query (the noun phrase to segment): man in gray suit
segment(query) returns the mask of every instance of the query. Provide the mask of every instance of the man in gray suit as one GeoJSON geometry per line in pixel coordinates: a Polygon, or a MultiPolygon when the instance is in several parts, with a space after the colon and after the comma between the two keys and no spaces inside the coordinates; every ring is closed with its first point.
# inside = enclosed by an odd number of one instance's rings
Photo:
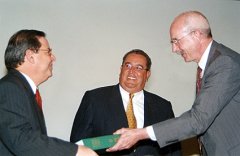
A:
{"type": "Polygon", "coordinates": [[[191,109],[180,116],[180,117],[164,121],[145,128],[132,130],[124,129],[119,129],[116,133],[122,134],[120,139],[116,145],[107,151],[113,151],[125,149],[130,147],[140,140],[147,139],[157,140],[160,147],[163,147],[182,140],[196,136],[200,137],[202,143],[203,155],[216,156],[231,156],[240,154],[240,112],[240,54],[213,40],[208,20],[202,13],[195,11],[188,11],[177,16],[171,25],[170,30],[170,34],[173,52],[180,54],[184,58],[185,62],[195,61],[202,70],[201,74],[202,78],[200,91],[198,93],[191,109]]]}
{"type": "Polygon", "coordinates": [[[37,101],[34,94],[36,93],[38,86],[52,76],[53,63],[56,59],[51,50],[44,32],[35,30],[21,30],[14,34],[10,39],[5,52],[5,64],[9,73],[0,80],[0,155],[3,156],[94,156],[98,154],[86,147],[67,142],[53,137],[49,137],[48,138],[43,113],[41,107],[37,105],[37,101]]]}

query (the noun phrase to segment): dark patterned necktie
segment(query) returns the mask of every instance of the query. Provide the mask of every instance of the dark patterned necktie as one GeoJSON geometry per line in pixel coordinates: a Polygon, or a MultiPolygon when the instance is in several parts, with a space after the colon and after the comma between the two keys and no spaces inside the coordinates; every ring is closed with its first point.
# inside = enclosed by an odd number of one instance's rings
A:
{"type": "Polygon", "coordinates": [[[200,91],[201,87],[201,81],[202,81],[201,77],[202,69],[198,66],[197,70],[197,74],[196,85],[196,95],[198,95],[200,91]]]}
{"type": "MultiPolygon", "coordinates": [[[[202,70],[198,65],[197,71],[196,86],[196,95],[198,95],[200,91],[201,87],[201,83],[202,79],[201,76],[202,70]]],[[[199,151],[200,156],[204,155],[203,154],[202,149],[203,146],[201,141],[199,137],[198,137],[199,151]]]]}
{"type": "Polygon", "coordinates": [[[42,110],[42,101],[39,90],[37,88],[36,91],[35,98],[40,109],[42,110]]]}
{"type": "Polygon", "coordinates": [[[128,122],[129,128],[136,128],[137,126],[136,127],[137,123],[136,125],[136,120],[133,109],[133,102],[132,101],[134,94],[129,94],[129,102],[127,106],[126,114],[128,122]]]}

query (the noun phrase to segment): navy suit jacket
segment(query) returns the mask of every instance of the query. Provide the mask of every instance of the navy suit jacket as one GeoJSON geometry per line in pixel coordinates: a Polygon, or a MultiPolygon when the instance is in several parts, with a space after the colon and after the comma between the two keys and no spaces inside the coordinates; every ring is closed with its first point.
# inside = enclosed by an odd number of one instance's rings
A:
{"type": "Polygon", "coordinates": [[[0,155],[3,156],[54,156],[75,156],[77,152],[77,145],[55,138],[48,137],[43,114],[37,105],[34,94],[29,84],[23,75],[16,70],[10,70],[7,75],[0,80],[0,141],[0,155]]]}
{"type": "MultiPolygon", "coordinates": [[[[78,110],[75,117],[72,129],[70,140],[72,142],[76,142],[84,138],[87,138],[113,134],[117,130],[124,127],[128,127],[127,119],[124,108],[120,92],[119,85],[114,85],[100,88],[89,91],[87,91],[83,97],[82,101],[78,110]]],[[[170,102],[154,94],[144,91],[144,127],[174,117],[173,111],[170,102]]],[[[105,153],[102,151],[98,151],[99,154],[103,153],[106,155],[145,155],[152,155],[156,156],[168,153],[169,152],[172,154],[180,154],[179,145],[175,145],[173,146],[160,149],[156,142],[149,140],[145,140],[147,141],[142,141],[137,144],[135,153],[132,149],[120,152],[112,153],[105,153]]]]}

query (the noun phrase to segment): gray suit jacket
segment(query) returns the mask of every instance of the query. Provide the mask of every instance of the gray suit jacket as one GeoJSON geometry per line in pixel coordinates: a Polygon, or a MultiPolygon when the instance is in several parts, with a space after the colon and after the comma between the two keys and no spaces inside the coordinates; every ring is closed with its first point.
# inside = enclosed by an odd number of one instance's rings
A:
{"type": "MultiPolygon", "coordinates": [[[[83,97],[82,101],[78,110],[75,117],[70,139],[72,143],[80,140],[80,139],[105,135],[109,135],[119,129],[124,127],[128,127],[127,119],[125,111],[123,105],[122,98],[120,92],[119,85],[112,85],[114,86],[109,86],[95,89],[90,91],[87,91],[83,97]]],[[[144,91],[144,127],[162,121],[169,119],[174,117],[173,111],[170,102],[156,95],[146,91],[144,91]]],[[[159,148],[157,142],[149,140],[145,140],[140,142],[135,146],[135,150],[132,149],[119,152],[111,153],[106,153],[105,150],[101,151],[96,151],[102,155],[110,155],[117,156],[124,155],[141,156],[146,155],[157,156],[169,154],[170,155],[180,155],[180,148],[179,143],[168,147],[163,148],[159,148]]]]}
{"type": "Polygon", "coordinates": [[[0,155],[3,156],[54,156],[75,156],[77,151],[77,145],[57,139],[58,138],[52,138],[47,136],[46,128],[44,118],[42,111],[38,108],[33,91],[25,78],[19,72],[15,70],[10,70],[7,75],[0,80],[0,141],[0,155]]]}
{"type": "Polygon", "coordinates": [[[194,136],[199,135],[204,146],[206,154],[210,156],[235,156],[240,154],[240,82],[240,55],[232,50],[214,41],[213,41],[205,70],[199,95],[197,96],[191,109],[183,114],[179,117],[171,120],[153,125],[153,128],[160,146],[163,147],[172,143],[186,139],[194,136]]]}

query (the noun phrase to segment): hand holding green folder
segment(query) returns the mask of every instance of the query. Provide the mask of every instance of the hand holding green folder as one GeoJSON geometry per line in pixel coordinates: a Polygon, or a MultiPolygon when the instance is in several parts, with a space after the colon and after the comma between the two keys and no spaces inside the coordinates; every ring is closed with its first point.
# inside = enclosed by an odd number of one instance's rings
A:
{"type": "Polygon", "coordinates": [[[104,149],[114,146],[118,139],[119,139],[120,135],[118,134],[114,135],[108,135],[97,137],[92,138],[82,139],[84,146],[86,146],[94,150],[104,149]]]}

